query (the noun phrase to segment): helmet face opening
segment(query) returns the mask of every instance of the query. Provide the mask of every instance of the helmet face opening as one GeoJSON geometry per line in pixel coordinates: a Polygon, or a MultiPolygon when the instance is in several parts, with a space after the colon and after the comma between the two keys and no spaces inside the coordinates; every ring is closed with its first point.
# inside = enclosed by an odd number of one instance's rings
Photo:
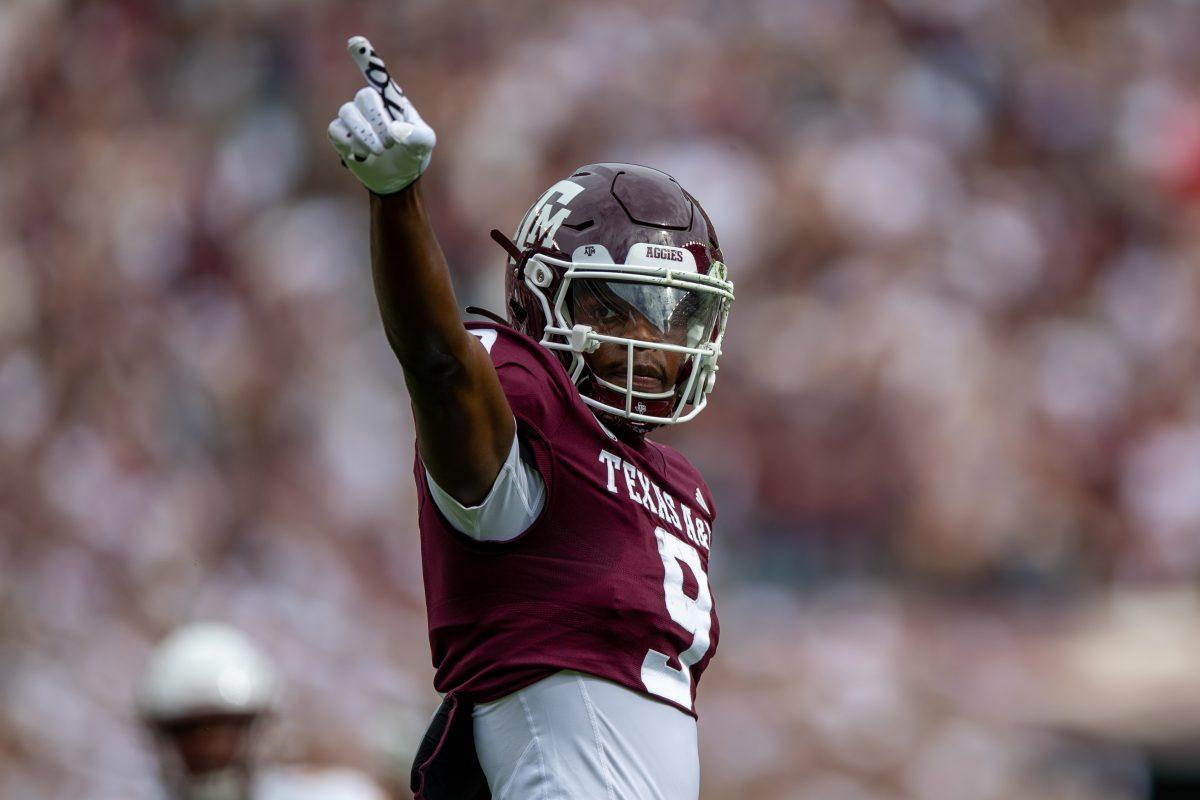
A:
{"type": "Polygon", "coordinates": [[[173,796],[186,800],[248,800],[256,757],[256,734],[260,718],[253,714],[200,714],[176,719],[149,721],[156,736],[160,774],[164,785],[173,796]]]}
{"type": "Polygon", "coordinates": [[[211,714],[186,717],[153,722],[153,726],[158,733],[172,742],[181,755],[189,772],[208,772],[242,762],[248,749],[247,745],[252,731],[259,719],[258,715],[211,714]]]}
{"type": "Polygon", "coordinates": [[[576,278],[571,284],[566,310],[569,323],[587,325],[603,335],[631,338],[692,348],[697,347],[711,337],[719,312],[719,301],[715,295],[678,287],[649,285],[635,282],[576,278]]]}
{"type": "Polygon", "coordinates": [[[570,353],[569,375],[580,387],[583,401],[592,408],[638,424],[638,433],[656,426],[689,421],[703,409],[715,381],[716,364],[733,295],[732,286],[724,277],[724,265],[717,262],[709,275],[663,267],[573,262],[540,253],[530,254],[526,266],[528,288],[542,302],[547,324],[541,342],[547,349],[570,353]],[[660,392],[637,388],[634,371],[638,350],[656,350],[684,356],[675,384],[660,392]],[[605,344],[618,345],[625,349],[625,378],[621,384],[589,370],[584,356],[605,344]],[[534,279],[546,269],[554,270],[557,287],[552,301],[534,279]]]}

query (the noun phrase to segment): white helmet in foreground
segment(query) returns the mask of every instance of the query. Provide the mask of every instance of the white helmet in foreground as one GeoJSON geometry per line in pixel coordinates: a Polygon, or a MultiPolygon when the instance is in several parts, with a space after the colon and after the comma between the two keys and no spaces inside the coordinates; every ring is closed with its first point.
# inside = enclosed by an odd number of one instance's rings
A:
{"type": "Polygon", "coordinates": [[[255,715],[274,710],[277,700],[277,683],[273,668],[246,636],[232,627],[217,623],[197,623],[176,629],[154,651],[139,692],[138,708],[144,718],[160,721],[204,715],[255,715]]]}
{"type": "Polygon", "coordinates": [[[273,668],[246,636],[231,627],[213,623],[199,623],[176,629],[154,651],[138,692],[137,709],[145,724],[155,734],[163,783],[172,800],[249,800],[254,775],[254,730],[256,722],[277,707],[278,689],[273,668]]]}

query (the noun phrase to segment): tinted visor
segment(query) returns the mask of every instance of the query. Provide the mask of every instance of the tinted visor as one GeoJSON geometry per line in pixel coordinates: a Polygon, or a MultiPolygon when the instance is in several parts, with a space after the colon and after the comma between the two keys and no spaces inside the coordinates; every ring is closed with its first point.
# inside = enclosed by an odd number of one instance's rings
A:
{"type": "Polygon", "coordinates": [[[641,283],[577,278],[571,283],[568,305],[574,323],[588,325],[601,334],[696,348],[710,339],[720,307],[720,299],[715,293],[641,283]]]}

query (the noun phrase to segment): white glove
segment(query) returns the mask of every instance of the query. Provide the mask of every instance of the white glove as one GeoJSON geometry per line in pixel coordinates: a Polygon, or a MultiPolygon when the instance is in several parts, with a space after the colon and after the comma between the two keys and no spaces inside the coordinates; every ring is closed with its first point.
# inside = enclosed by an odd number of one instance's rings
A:
{"type": "Polygon", "coordinates": [[[428,166],[437,135],[422,119],[406,96],[390,76],[385,65],[365,37],[355,36],[348,40],[347,48],[369,84],[357,93],[354,100],[341,106],[338,116],[328,127],[328,136],[344,163],[369,190],[378,194],[387,194],[399,191],[417,179],[428,166]]]}

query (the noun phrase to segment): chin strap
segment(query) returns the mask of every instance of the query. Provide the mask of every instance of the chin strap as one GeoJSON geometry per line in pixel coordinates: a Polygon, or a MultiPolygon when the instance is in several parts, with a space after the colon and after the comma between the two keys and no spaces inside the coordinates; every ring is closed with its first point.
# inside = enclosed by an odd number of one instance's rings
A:
{"type": "MultiPolygon", "coordinates": [[[[498,229],[492,229],[489,236],[502,247],[515,264],[520,265],[524,257],[514,242],[498,229]]],[[[527,317],[528,312],[517,303],[514,299],[510,299],[509,306],[511,317],[518,325],[523,325],[527,317]]],[[[491,317],[490,312],[482,315],[491,317]]],[[[468,311],[473,310],[468,307],[468,311]]]]}
{"type": "Polygon", "coordinates": [[[650,432],[662,426],[661,425],[637,422],[602,410],[593,408],[593,414],[616,438],[627,441],[640,441],[650,432]]]}
{"type": "Polygon", "coordinates": [[[484,317],[502,326],[512,328],[511,324],[492,311],[480,307],[472,306],[467,306],[465,310],[468,314],[472,314],[484,317]]]}
{"type": "Polygon", "coordinates": [[[516,244],[498,229],[492,229],[489,236],[500,245],[516,263],[520,263],[523,257],[521,251],[517,248],[516,244]]]}

